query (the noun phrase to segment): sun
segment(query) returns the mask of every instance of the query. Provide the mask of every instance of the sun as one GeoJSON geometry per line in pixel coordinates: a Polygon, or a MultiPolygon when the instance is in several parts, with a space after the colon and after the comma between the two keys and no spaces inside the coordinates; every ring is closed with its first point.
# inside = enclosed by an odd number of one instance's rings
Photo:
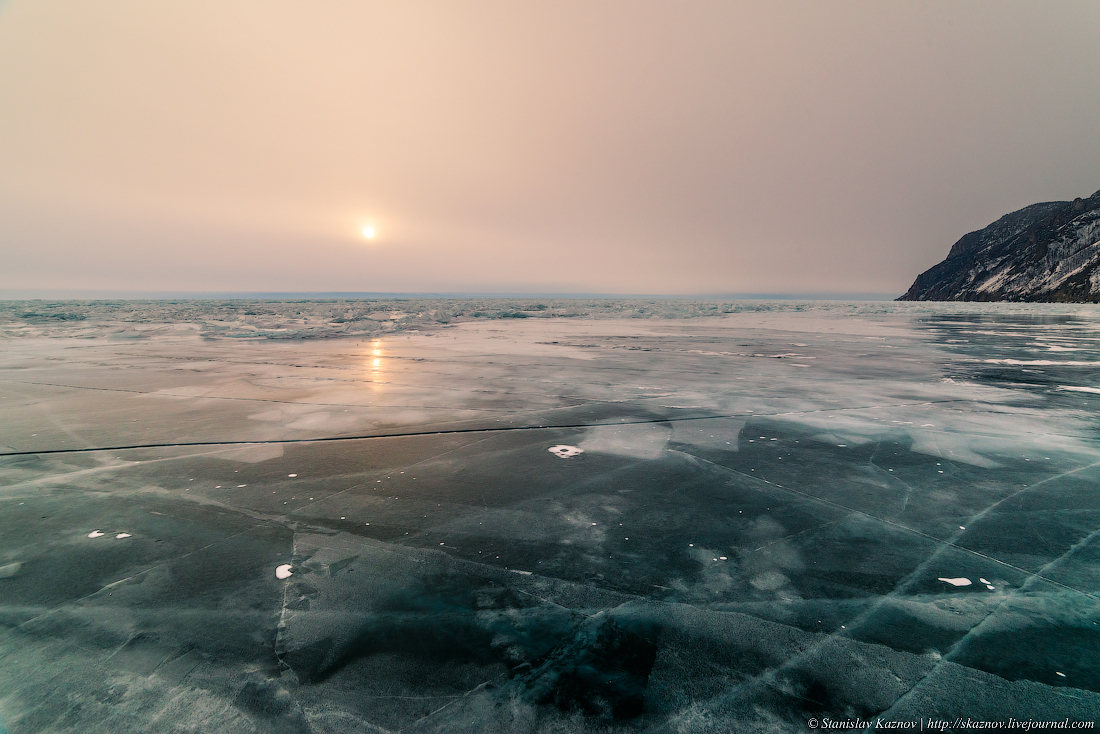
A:
{"type": "Polygon", "coordinates": [[[361,229],[362,236],[366,239],[370,240],[374,239],[376,235],[376,231],[373,225],[366,225],[361,229]]]}

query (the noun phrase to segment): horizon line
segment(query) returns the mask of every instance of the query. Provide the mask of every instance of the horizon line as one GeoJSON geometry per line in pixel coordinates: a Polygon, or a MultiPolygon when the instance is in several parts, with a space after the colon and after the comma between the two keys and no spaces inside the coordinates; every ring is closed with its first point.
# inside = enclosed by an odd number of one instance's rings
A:
{"type": "Polygon", "coordinates": [[[469,299],[479,298],[568,299],[596,298],[601,299],[712,300],[822,300],[893,301],[900,295],[886,292],[848,291],[831,291],[762,293],[744,292],[688,294],[622,293],[591,292],[443,291],[404,291],[386,292],[364,291],[217,291],[73,289],[14,289],[0,289],[0,301],[55,300],[270,300],[302,299],[315,300],[440,298],[469,299]]]}

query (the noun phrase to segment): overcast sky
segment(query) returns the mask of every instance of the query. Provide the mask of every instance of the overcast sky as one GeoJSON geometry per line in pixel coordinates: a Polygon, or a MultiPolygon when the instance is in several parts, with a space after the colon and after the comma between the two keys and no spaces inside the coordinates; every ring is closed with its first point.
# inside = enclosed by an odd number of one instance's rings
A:
{"type": "Polygon", "coordinates": [[[1031,202],[1087,196],[1100,188],[1100,2],[1078,2],[781,2],[598,0],[403,1],[329,0],[10,0],[0,5],[0,289],[274,291],[710,293],[904,292],[917,274],[942,259],[957,238],[1031,202]]]}

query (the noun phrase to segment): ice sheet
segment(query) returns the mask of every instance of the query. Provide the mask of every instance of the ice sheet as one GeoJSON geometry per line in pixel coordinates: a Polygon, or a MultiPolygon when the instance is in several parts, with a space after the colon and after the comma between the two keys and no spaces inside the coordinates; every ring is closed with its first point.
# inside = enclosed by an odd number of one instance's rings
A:
{"type": "Polygon", "coordinates": [[[1100,709],[1100,441],[1100,308],[1074,305],[509,300],[449,301],[356,302],[0,303],[0,658],[0,725],[10,731],[596,731],[804,730],[807,718],[1001,717],[1094,718],[1100,709]]]}

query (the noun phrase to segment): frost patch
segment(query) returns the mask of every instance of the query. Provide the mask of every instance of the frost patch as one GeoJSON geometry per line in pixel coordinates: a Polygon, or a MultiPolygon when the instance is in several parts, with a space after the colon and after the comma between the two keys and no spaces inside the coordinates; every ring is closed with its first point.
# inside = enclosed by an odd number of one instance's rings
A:
{"type": "Polygon", "coordinates": [[[671,442],[686,444],[703,448],[727,451],[739,451],[739,434],[746,425],[746,421],[742,419],[727,419],[723,418],[678,422],[673,425],[672,434],[670,438],[671,442]]]}
{"type": "Polygon", "coordinates": [[[971,438],[964,434],[911,430],[909,432],[912,438],[911,451],[948,460],[985,468],[1001,468],[1001,464],[977,453],[970,447],[971,438]]]}
{"type": "Polygon", "coordinates": [[[216,452],[216,456],[221,459],[247,463],[258,463],[272,459],[282,457],[284,452],[282,444],[267,444],[216,452]]]}
{"type": "Polygon", "coordinates": [[[651,424],[632,424],[628,425],[604,425],[593,428],[579,447],[585,451],[644,459],[656,459],[664,456],[671,432],[668,427],[651,424]]]}
{"type": "Polygon", "coordinates": [[[783,574],[777,571],[767,571],[754,577],[749,583],[758,590],[772,592],[776,591],[788,583],[789,579],[783,574]]]}
{"type": "Polygon", "coordinates": [[[1001,359],[985,359],[984,363],[998,364],[1017,365],[1052,366],[1075,366],[1100,367],[1100,363],[1096,362],[1076,361],[1031,360],[1001,359]]]}

